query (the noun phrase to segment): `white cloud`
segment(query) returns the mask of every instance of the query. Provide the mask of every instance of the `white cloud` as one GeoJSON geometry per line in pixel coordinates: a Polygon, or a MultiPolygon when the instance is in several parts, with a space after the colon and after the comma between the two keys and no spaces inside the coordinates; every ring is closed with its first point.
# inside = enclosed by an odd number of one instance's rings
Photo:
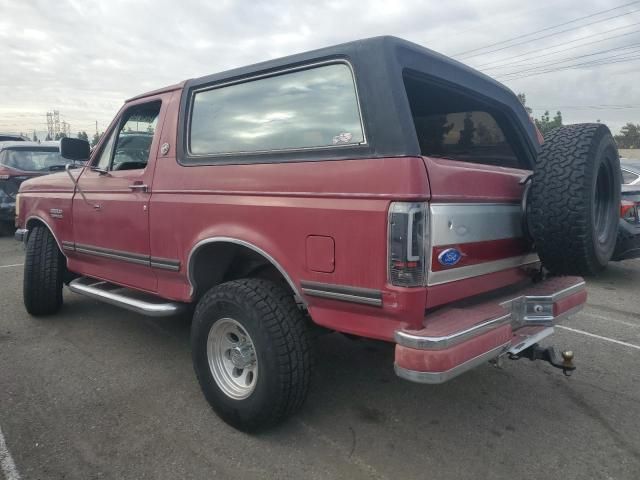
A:
{"type": "MultiPolygon", "coordinates": [[[[447,54],[454,54],[613,7],[610,0],[543,0],[532,6],[505,0],[461,0],[454,2],[409,0],[398,2],[380,0],[299,2],[294,0],[277,0],[246,2],[181,0],[94,1],[62,0],[54,4],[43,0],[0,0],[0,48],[2,65],[0,87],[0,130],[45,130],[45,111],[57,109],[74,130],[94,131],[96,119],[103,130],[124,100],[139,93],[183,80],[267,59],[360,38],[384,34],[399,36],[447,54]]],[[[627,121],[640,122],[640,108],[575,108],[579,106],[640,106],[640,91],[637,80],[640,61],[559,72],[505,81],[512,90],[526,92],[529,104],[537,108],[561,109],[567,122],[595,121],[599,119],[617,129],[627,121]]],[[[640,12],[519,47],[467,59],[472,66],[503,58],[539,47],[540,51],[573,39],[640,21],[640,12]]],[[[640,32],[615,40],[586,47],[577,54],[640,41],[640,32]]],[[[509,72],[505,69],[487,71],[493,74],[509,72]]],[[[513,66],[514,70],[528,66],[526,62],[513,66]]]]}

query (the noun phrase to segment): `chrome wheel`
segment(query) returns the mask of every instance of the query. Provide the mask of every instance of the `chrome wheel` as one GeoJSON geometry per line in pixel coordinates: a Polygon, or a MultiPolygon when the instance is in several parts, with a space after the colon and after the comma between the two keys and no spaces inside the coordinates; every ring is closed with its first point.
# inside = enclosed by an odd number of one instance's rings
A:
{"type": "Polygon", "coordinates": [[[222,318],[214,323],[209,332],[207,343],[207,357],[211,373],[218,387],[229,397],[236,400],[242,400],[251,395],[255,388],[258,375],[258,363],[253,342],[251,338],[239,322],[230,318],[222,318]]]}

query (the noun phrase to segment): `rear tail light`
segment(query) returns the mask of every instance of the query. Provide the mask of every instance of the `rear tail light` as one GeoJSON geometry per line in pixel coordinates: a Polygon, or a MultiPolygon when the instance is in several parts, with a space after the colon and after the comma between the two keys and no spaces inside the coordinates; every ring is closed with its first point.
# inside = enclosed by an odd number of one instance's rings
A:
{"type": "Polygon", "coordinates": [[[428,209],[426,203],[392,202],[389,212],[388,263],[389,280],[392,285],[407,287],[422,286],[426,284],[428,236],[428,209]]]}

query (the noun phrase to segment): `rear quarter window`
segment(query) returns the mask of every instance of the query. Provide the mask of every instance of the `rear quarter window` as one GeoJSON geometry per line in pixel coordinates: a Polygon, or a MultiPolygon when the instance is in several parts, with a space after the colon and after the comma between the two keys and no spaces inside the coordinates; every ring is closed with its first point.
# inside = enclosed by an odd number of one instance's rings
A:
{"type": "Polygon", "coordinates": [[[477,98],[406,73],[404,79],[406,91],[421,152],[423,156],[439,157],[484,164],[515,168],[528,168],[525,162],[521,161],[513,145],[505,115],[485,104],[477,98]]]}
{"type": "Polygon", "coordinates": [[[365,141],[354,81],[350,67],[342,62],[314,67],[195,92],[192,101],[188,140],[189,153],[194,156],[206,156],[253,152],[268,152],[301,149],[336,147],[361,144],[365,141]]]}

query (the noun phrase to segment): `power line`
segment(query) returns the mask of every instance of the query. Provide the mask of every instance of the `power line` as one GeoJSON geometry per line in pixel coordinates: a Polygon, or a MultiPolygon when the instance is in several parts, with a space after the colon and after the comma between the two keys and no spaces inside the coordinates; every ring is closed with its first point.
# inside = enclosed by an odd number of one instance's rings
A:
{"type": "Polygon", "coordinates": [[[518,78],[523,78],[536,75],[561,71],[586,67],[592,67],[602,65],[606,65],[634,60],[640,57],[640,50],[636,51],[630,52],[624,56],[614,56],[599,60],[594,60],[587,62],[545,69],[541,69],[533,72],[520,74],[512,74],[509,78],[501,77],[506,80],[510,80],[518,78]]]}
{"type": "Polygon", "coordinates": [[[490,44],[454,54],[452,56],[466,56],[466,54],[475,52],[513,41],[522,38],[539,33],[557,28],[566,25],[590,18],[612,11],[632,5],[640,3],[640,0],[636,0],[616,7],[601,11],[576,19],[565,22],[524,34],[519,35],[515,37],[490,44]]]}
{"type": "MultiPolygon", "coordinates": [[[[576,66],[580,66],[597,65],[601,63],[607,63],[611,60],[622,59],[633,56],[640,53],[640,48],[636,47],[631,51],[628,52],[618,53],[598,59],[594,59],[583,62],[577,64],[565,65],[560,65],[555,67],[549,68],[553,70],[558,69],[563,69],[576,66]]],[[[545,66],[539,66],[534,69],[542,71],[548,70],[550,65],[545,66]]],[[[517,75],[528,72],[523,70],[519,72],[513,72],[509,74],[503,74],[506,75],[517,75]]]]}
{"type": "Polygon", "coordinates": [[[542,106],[526,106],[534,110],[554,110],[558,109],[573,110],[615,110],[640,109],[640,105],[605,105],[568,105],[542,106]]]}
{"type": "Polygon", "coordinates": [[[636,56],[633,56],[608,60],[593,61],[584,63],[544,70],[527,74],[514,76],[503,80],[506,81],[521,79],[548,73],[552,73],[565,70],[591,66],[607,65],[624,62],[628,62],[638,60],[640,60],[640,55],[636,56]]]}
{"type": "Polygon", "coordinates": [[[636,22],[622,27],[619,27],[579,38],[568,42],[563,42],[543,49],[537,48],[534,50],[478,65],[474,68],[479,68],[486,67],[493,64],[507,61],[515,58],[528,57],[514,62],[510,62],[488,67],[488,69],[500,68],[504,66],[516,64],[528,61],[535,58],[539,58],[552,55],[566,51],[571,50],[592,44],[604,42],[612,39],[640,33],[640,30],[629,32],[623,34],[606,37],[602,39],[584,43],[571,47],[551,52],[530,56],[533,53],[538,53],[541,51],[547,51],[551,48],[568,45],[585,39],[589,39],[603,34],[628,28],[634,26],[640,25],[640,22],[636,22]]]}
{"type": "MultiPolygon", "coordinates": [[[[620,14],[619,14],[584,24],[537,37],[536,37],[496,49],[469,55],[460,56],[461,58],[466,59],[497,52],[512,48],[521,45],[531,43],[531,42],[547,38],[571,31],[583,28],[592,25],[628,15],[640,11],[640,9],[636,9],[620,14]]],[[[519,37],[515,37],[509,41],[522,37],[520,35],[519,37]]],[[[547,28],[540,31],[548,30],[547,28]]],[[[506,43],[506,41],[500,43],[506,43]]]]}
{"type": "Polygon", "coordinates": [[[559,60],[550,62],[546,61],[535,63],[535,62],[528,65],[535,65],[531,68],[527,68],[523,70],[521,70],[500,74],[505,76],[514,75],[536,70],[554,65],[556,65],[571,61],[577,60],[581,58],[591,57],[618,50],[627,50],[631,48],[640,47],[640,42],[638,43],[630,44],[625,46],[617,47],[587,54],[580,55],[559,60]]]}

